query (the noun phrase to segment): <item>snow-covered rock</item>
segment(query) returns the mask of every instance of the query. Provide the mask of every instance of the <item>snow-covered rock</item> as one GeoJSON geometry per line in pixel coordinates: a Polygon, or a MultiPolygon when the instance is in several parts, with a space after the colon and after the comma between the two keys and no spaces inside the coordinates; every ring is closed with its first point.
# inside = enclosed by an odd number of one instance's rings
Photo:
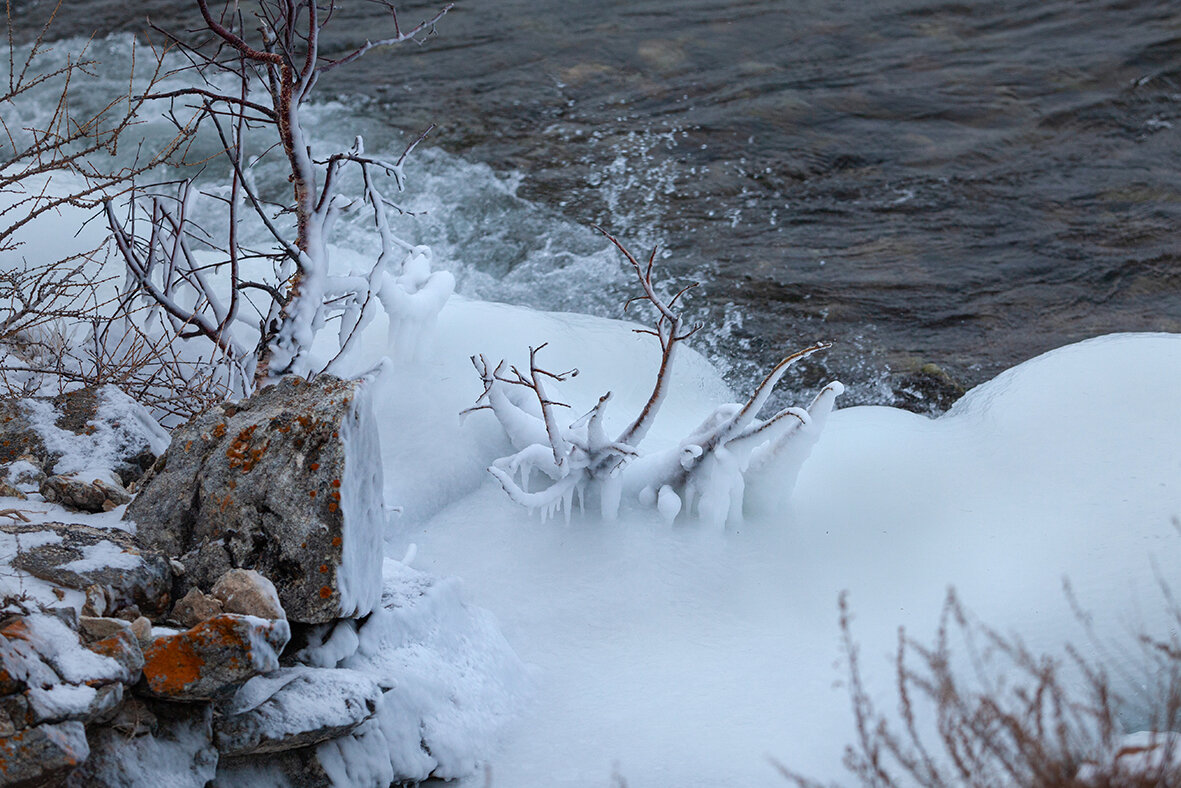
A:
{"type": "Polygon", "coordinates": [[[346,734],[373,716],[383,692],[370,676],[353,670],[292,667],[254,678],[241,687],[224,709],[223,714],[215,723],[215,741],[221,754],[228,757],[252,754],[278,752],[317,744],[346,734]]]}
{"type": "Polygon", "coordinates": [[[366,384],[323,375],[310,382],[289,378],[241,402],[216,407],[175,431],[170,448],[143,483],[125,516],[137,524],[137,536],[145,545],[180,559],[185,567],[184,583],[208,589],[230,568],[256,569],[274,583],[283,609],[293,621],[311,623],[367,614],[377,604],[385,518],[382,497],[382,467],[366,384]]]}
{"type": "Polygon", "coordinates": [[[148,615],[163,614],[171,605],[172,571],[169,560],[161,554],[141,549],[136,541],[124,531],[91,527],[85,525],[50,522],[29,524],[0,524],[0,546],[11,547],[8,560],[14,568],[61,587],[80,590],[96,587],[101,590],[98,614],[105,615],[134,605],[148,615]]]}
{"type": "Polygon", "coordinates": [[[125,485],[137,480],[169,443],[167,434],[144,408],[113,385],[77,389],[54,397],[0,401],[0,464],[22,463],[19,469],[29,473],[28,465],[46,475],[67,475],[87,481],[98,478],[113,486],[125,485]]]}
{"type": "Polygon", "coordinates": [[[184,705],[133,701],[125,705],[124,712],[110,726],[94,728],[89,732],[90,756],[69,778],[66,787],[71,788],[203,788],[214,776],[218,762],[218,755],[212,744],[211,708],[184,705]]]}

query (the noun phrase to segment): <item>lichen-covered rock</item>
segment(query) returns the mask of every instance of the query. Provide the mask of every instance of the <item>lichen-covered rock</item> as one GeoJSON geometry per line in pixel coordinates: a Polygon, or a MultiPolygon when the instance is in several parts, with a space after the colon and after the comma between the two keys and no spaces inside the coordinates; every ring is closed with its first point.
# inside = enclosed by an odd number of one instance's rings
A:
{"type": "Polygon", "coordinates": [[[130,701],[124,707],[130,715],[121,714],[109,726],[93,727],[89,733],[90,757],[68,778],[67,788],[202,788],[214,777],[219,757],[211,742],[211,711],[209,707],[181,706],[161,703],[155,704],[130,701]]]}
{"type": "Polygon", "coordinates": [[[215,722],[214,735],[219,752],[227,756],[277,752],[317,744],[350,732],[375,714],[382,690],[370,677],[356,671],[294,667],[251,679],[235,695],[225,708],[224,715],[215,722]]]}
{"type": "Polygon", "coordinates": [[[0,524],[0,532],[25,537],[50,533],[53,538],[42,537],[26,540],[36,545],[19,551],[10,561],[13,567],[60,586],[81,590],[96,586],[102,590],[103,600],[97,604],[107,609],[92,611],[100,616],[135,604],[149,615],[163,614],[169,607],[172,582],[171,566],[165,556],[149,551],[141,551],[132,537],[125,532],[113,529],[102,529],[76,524],[44,523],[40,524],[0,524]]]}
{"type": "Polygon", "coordinates": [[[202,593],[199,589],[194,587],[189,590],[175,605],[170,615],[171,620],[185,627],[191,627],[224,612],[242,612],[240,611],[225,611],[221,600],[213,596],[202,593]]]}
{"type": "Polygon", "coordinates": [[[223,614],[207,620],[186,631],[157,637],[144,649],[143,676],[147,692],[158,697],[178,701],[210,700],[228,696],[240,685],[253,677],[279,668],[278,656],[291,634],[286,620],[268,621],[254,617],[231,614],[223,614]]]}
{"type": "Polygon", "coordinates": [[[123,667],[126,672],[126,678],[120,678],[124,683],[133,684],[137,681],[144,664],[144,656],[139,642],[129,626],[125,629],[117,631],[106,637],[87,644],[86,648],[95,653],[112,659],[123,667]]]}
{"type": "Polygon", "coordinates": [[[363,381],[342,381],[323,374],[310,383],[291,377],[237,404],[225,404],[197,417],[174,433],[171,446],[146,477],[125,516],[137,524],[139,538],[151,548],[179,558],[186,566],[185,584],[208,588],[229,568],[256,569],[275,584],[282,607],[293,622],[316,623],[369,613],[378,601],[384,523],[381,462],[371,408],[363,381]]]}
{"type": "Polygon", "coordinates": [[[17,732],[11,736],[0,739],[0,783],[8,788],[29,788],[53,785],[64,779],[89,756],[89,748],[83,723],[75,721],[53,724],[45,724],[17,732]]]}
{"type": "Polygon", "coordinates": [[[285,612],[281,606],[276,588],[272,582],[255,570],[243,569],[233,569],[224,574],[211,589],[211,594],[222,603],[226,612],[251,615],[270,620],[286,618],[285,612]]]}
{"type": "Polygon", "coordinates": [[[68,509],[95,513],[111,510],[130,501],[132,497],[120,484],[105,482],[98,478],[87,481],[72,475],[52,475],[41,481],[40,492],[46,501],[58,504],[68,509]]]}

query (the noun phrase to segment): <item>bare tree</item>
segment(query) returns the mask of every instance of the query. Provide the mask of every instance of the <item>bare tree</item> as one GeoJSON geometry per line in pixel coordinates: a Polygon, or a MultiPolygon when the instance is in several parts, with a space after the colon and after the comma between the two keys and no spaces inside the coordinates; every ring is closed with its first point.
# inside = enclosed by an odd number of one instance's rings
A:
{"type": "Polygon", "coordinates": [[[721,406],[675,448],[645,455],[639,449],[667,396],[678,347],[700,327],[686,327],[676,304],[693,283],[665,300],[652,282],[656,248],[643,264],[613,236],[599,229],[627,260],[639,282],[641,294],[626,303],[646,303],[656,315],[652,328],[635,330],[655,337],[661,346],[661,359],[651,394],[637,416],[612,440],[606,433],[602,415],[612,393],[607,392],[585,416],[562,428],[554,408],[567,406],[550,398],[545,387],[546,379],[558,383],[577,373],[577,369],[556,375],[537,366],[537,348],[531,348],[528,374],[501,362],[493,367],[483,355],[471,358],[485,388],[475,405],[464,413],[490,409],[500,422],[518,453],[495,461],[489,470],[513,501],[547,515],[564,509],[568,516],[577,495],[580,503],[589,492],[597,493],[603,518],[615,519],[623,495],[634,495],[642,505],[654,505],[670,522],[684,509],[718,524],[741,519],[748,474],[777,475],[780,486],[788,488],[843,387],[837,382],[826,385],[807,409],[788,407],[761,421],[757,417],[790,365],[830,346],[823,342],[787,356],[770,372],[745,403],[721,406]],[[533,484],[534,471],[546,477],[539,487],[533,484]]]}
{"type": "Polygon", "coordinates": [[[409,313],[421,321],[433,319],[455,285],[450,273],[430,271],[430,249],[401,241],[390,229],[389,212],[403,210],[387,197],[383,177],[402,189],[405,159],[430,129],[411,142],[397,159],[370,156],[359,136],[350,149],[316,158],[300,115],[322,74],[357,60],[370,50],[423,39],[451,6],[404,30],[390,2],[374,0],[393,16],[394,34],[331,58],[321,51],[320,34],[337,9],[334,0],[263,0],[255,5],[249,22],[236,1],[228,0],[215,12],[206,0],[196,0],[210,41],[184,42],[166,33],[190,63],[173,74],[188,75],[196,83],[187,87],[145,92],[143,99],[169,102],[169,114],[179,126],[213,130],[229,166],[230,190],[225,199],[226,234],[220,242],[195,224],[191,214],[197,192],[191,182],[138,190],[124,217],[113,200],[104,207],[119,252],[127,263],[129,293],[154,306],[175,337],[209,342],[231,374],[231,390],[241,394],[272,378],[289,373],[308,375],[321,370],[309,354],[316,336],[330,320],[338,320],[338,352],[328,365],[343,365],[378,302],[390,316],[392,328],[409,313]],[[361,204],[368,205],[382,249],[368,272],[331,273],[329,245],[334,225],[343,211],[361,204]],[[255,184],[252,170],[261,159],[281,154],[293,189],[289,199],[268,201],[255,184]],[[247,249],[239,237],[239,226],[248,213],[264,226],[271,248],[247,249]],[[343,167],[356,166],[363,180],[361,194],[350,199],[339,192],[343,167]],[[253,155],[247,149],[247,129],[273,129],[274,138],[253,155]],[[247,276],[246,262],[271,261],[273,277],[247,276]]]}

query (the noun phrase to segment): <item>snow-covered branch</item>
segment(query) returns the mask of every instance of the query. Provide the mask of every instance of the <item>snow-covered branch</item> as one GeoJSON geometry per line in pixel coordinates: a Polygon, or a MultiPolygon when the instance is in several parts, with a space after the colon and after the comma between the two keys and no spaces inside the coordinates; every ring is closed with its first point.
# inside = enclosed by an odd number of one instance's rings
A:
{"type": "MultiPolygon", "coordinates": [[[[786,407],[762,421],[758,417],[775,387],[792,364],[831,346],[823,341],[785,357],[770,371],[745,402],[720,406],[676,446],[647,454],[639,450],[668,395],[676,347],[701,327],[686,329],[675,303],[693,284],[666,300],[659,295],[653,281],[655,248],[643,265],[615,237],[598,228],[625,257],[639,281],[641,294],[626,303],[647,302],[657,313],[652,328],[636,330],[656,337],[661,346],[661,359],[652,391],[640,412],[614,440],[607,434],[603,414],[612,393],[605,393],[585,415],[564,428],[557,419],[555,406],[567,407],[550,398],[544,379],[560,382],[577,372],[554,374],[537,367],[537,352],[546,345],[530,349],[528,375],[501,361],[494,368],[483,355],[471,357],[485,389],[469,412],[489,409],[499,421],[517,452],[494,462],[489,470],[514,502],[548,516],[563,510],[568,518],[575,499],[582,505],[588,495],[597,494],[602,517],[614,520],[624,497],[655,508],[670,522],[683,511],[719,525],[741,520],[748,481],[767,482],[761,486],[783,493],[789,489],[843,387],[837,381],[826,385],[807,408],[786,407]],[[523,388],[533,396],[520,396],[523,388]]],[[[756,495],[763,504],[775,496],[756,495]]]]}

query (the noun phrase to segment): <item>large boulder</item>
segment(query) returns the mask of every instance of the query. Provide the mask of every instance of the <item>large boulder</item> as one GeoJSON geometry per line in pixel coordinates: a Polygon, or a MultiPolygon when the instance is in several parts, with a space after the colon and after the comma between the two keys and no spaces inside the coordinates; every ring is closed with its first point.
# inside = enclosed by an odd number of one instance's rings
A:
{"type": "Polygon", "coordinates": [[[105,610],[94,611],[101,615],[134,605],[150,616],[165,613],[171,605],[172,569],[168,558],[152,551],[140,550],[132,536],[121,530],[51,522],[36,524],[0,524],[0,533],[17,537],[18,552],[9,560],[12,566],[56,585],[84,591],[92,586],[101,589],[105,610]]]}
{"type": "Polygon", "coordinates": [[[295,622],[318,623],[369,613],[378,602],[381,584],[383,514],[381,461],[376,430],[364,383],[320,375],[312,383],[290,377],[241,402],[216,407],[175,431],[169,448],[145,478],[125,517],[136,522],[138,539],[148,547],[179,558],[185,567],[184,584],[208,590],[228,569],[254,569],[273,582],[288,618],[295,622]]]}

